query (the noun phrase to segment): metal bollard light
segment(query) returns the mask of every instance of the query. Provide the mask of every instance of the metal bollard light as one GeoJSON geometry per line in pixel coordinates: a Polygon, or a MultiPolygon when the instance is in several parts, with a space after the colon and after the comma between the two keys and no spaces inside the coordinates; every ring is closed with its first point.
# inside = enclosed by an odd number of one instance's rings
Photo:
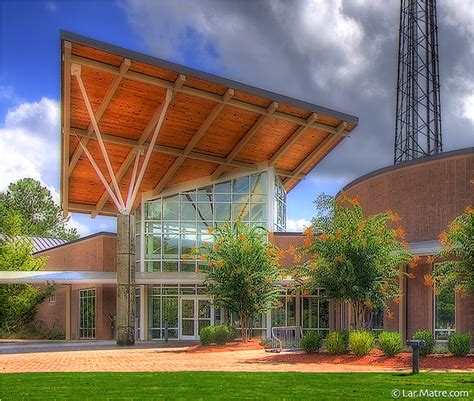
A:
{"type": "Polygon", "coordinates": [[[420,347],[426,342],[423,340],[408,340],[406,341],[407,345],[408,345],[412,347],[412,372],[415,373],[419,373],[419,355],[420,347]]]}

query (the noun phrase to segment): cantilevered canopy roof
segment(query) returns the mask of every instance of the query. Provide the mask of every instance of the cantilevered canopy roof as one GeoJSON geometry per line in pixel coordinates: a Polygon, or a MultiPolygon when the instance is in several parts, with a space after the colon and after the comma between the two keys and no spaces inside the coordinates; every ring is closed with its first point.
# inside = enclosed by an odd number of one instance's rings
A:
{"type": "Polygon", "coordinates": [[[65,211],[112,215],[131,211],[143,192],[155,195],[184,182],[207,177],[211,180],[219,179],[222,175],[239,171],[251,172],[268,165],[273,165],[289,191],[346,136],[354,129],[358,121],[356,117],[243,84],[67,32],[61,32],[62,66],[62,203],[65,211]]]}

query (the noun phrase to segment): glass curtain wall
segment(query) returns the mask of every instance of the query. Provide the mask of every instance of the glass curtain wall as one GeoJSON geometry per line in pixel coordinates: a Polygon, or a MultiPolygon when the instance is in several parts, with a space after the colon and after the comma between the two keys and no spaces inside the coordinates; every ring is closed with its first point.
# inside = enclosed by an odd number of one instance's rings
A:
{"type": "Polygon", "coordinates": [[[275,178],[273,206],[274,224],[274,232],[281,232],[286,231],[286,198],[287,194],[285,189],[280,179],[277,177],[275,178]]]}
{"type": "Polygon", "coordinates": [[[267,171],[245,176],[150,201],[145,202],[144,231],[144,271],[179,272],[193,272],[197,270],[202,262],[191,258],[190,254],[193,248],[201,246],[212,241],[212,237],[209,233],[211,228],[222,224],[226,221],[234,222],[240,220],[249,224],[263,226],[268,229],[268,198],[267,171]]]}

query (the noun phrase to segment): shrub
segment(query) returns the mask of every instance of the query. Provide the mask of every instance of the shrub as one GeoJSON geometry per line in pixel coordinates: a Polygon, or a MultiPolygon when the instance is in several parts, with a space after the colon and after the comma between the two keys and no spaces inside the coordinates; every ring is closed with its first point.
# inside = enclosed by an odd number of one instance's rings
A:
{"type": "Polygon", "coordinates": [[[229,329],[228,326],[222,325],[215,327],[215,329],[214,340],[216,344],[222,345],[227,343],[231,334],[229,329]]]}
{"type": "Polygon", "coordinates": [[[216,327],[214,326],[207,326],[203,328],[202,328],[199,334],[200,334],[200,343],[203,345],[209,345],[215,341],[215,335],[216,327]]]}
{"type": "Polygon", "coordinates": [[[421,345],[420,350],[420,355],[424,356],[428,355],[432,353],[435,345],[435,340],[434,335],[430,332],[426,330],[419,330],[414,334],[413,339],[414,340],[423,340],[424,344],[421,345]]]}
{"type": "Polygon", "coordinates": [[[463,356],[467,355],[470,351],[472,339],[471,335],[468,333],[452,333],[448,338],[448,348],[449,352],[456,356],[463,356]]]}
{"type": "Polygon", "coordinates": [[[304,351],[305,353],[310,354],[317,353],[321,347],[323,342],[324,337],[322,333],[314,331],[310,331],[304,335],[301,341],[301,347],[304,351]]]}
{"type": "Polygon", "coordinates": [[[63,340],[65,339],[65,335],[61,331],[53,329],[48,332],[46,336],[48,340],[63,340]]]}
{"type": "Polygon", "coordinates": [[[228,334],[228,341],[230,342],[235,341],[238,335],[238,332],[236,328],[230,325],[226,325],[225,327],[227,328],[228,334]]]}
{"type": "Polygon", "coordinates": [[[349,335],[349,348],[352,353],[357,356],[361,356],[368,355],[372,349],[374,345],[374,337],[372,333],[365,331],[352,331],[349,335]]]}
{"type": "Polygon", "coordinates": [[[337,330],[329,333],[326,342],[326,347],[329,353],[336,355],[342,354],[346,352],[348,345],[348,331],[337,330]]]}
{"type": "Polygon", "coordinates": [[[381,332],[378,337],[378,341],[379,349],[387,356],[392,357],[400,353],[403,349],[403,345],[401,335],[397,332],[381,332]]]}

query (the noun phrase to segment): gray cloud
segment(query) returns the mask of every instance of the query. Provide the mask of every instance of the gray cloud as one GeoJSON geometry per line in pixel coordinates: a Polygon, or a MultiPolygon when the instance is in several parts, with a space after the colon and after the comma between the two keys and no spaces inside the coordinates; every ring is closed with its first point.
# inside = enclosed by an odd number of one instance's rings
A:
{"type": "MultiPolygon", "coordinates": [[[[313,174],[319,177],[341,179],[347,181],[369,171],[392,163],[395,97],[399,1],[360,0],[242,1],[193,0],[149,2],[145,0],[124,0],[121,4],[136,32],[142,36],[152,54],[223,75],[230,78],[356,115],[360,118],[359,126],[350,139],[345,141],[320,164],[313,174]]],[[[440,3],[438,11],[440,41],[443,133],[446,150],[474,145],[474,77],[471,66],[474,52],[474,13],[468,2],[455,0],[440,3]]]]}

